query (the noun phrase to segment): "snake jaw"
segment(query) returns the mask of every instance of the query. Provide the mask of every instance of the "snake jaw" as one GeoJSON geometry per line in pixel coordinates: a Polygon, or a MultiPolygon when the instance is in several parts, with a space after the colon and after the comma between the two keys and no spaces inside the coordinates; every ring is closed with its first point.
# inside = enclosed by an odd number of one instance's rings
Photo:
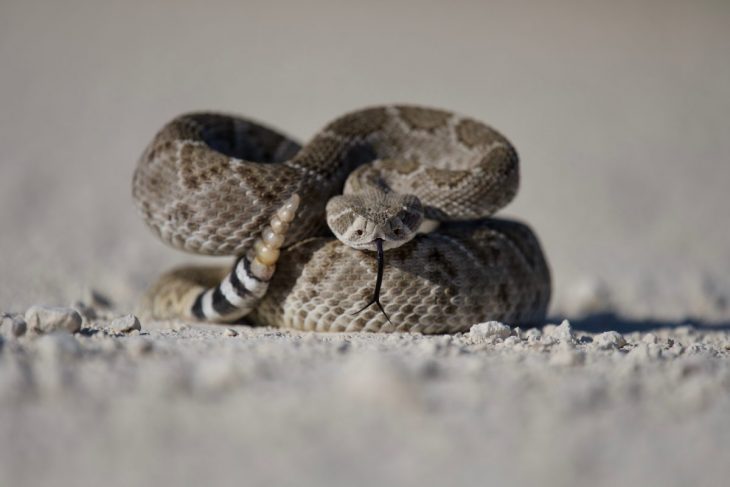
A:
{"type": "Polygon", "coordinates": [[[377,276],[373,296],[367,304],[359,310],[353,314],[353,316],[358,314],[366,309],[373,304],[376,304],[385,317],[388,322],[392,325],[392,323],[380,302],[380,293],[384,268],[384,259],[383,238],[376,238],[375,242],[377,254],[377,276]]]}

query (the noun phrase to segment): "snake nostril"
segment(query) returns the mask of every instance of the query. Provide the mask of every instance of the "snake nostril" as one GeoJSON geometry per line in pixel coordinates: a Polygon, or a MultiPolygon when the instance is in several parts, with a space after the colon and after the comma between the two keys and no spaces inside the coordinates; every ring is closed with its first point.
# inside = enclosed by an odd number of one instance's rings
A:
{"type": "Polygon", "coordinates": [[[361,237],[363,235],[363,231],[359,229],[357,230],[355,230],[353,234],[354,234],[355,237],[361,237]]]}

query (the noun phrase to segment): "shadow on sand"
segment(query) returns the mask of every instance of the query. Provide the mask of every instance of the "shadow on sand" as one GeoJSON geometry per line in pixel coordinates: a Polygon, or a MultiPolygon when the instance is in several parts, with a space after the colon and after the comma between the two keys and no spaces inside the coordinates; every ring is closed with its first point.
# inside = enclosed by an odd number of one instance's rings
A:
{"type": "MultiPolygon", "coordinates": [[[[567,317],[570,321],[572,328],[575,330],[593,333],[599,333],[614,330],[620,333],[643,332],[660,329],[673,329],[686,326],[699,330],[714,331],[730,331],[730,322],[710,322],[697,319],[688,318],[681,320],[637,319],[628,318],[609,312],[604,313],[597,313],[578,318],[567,317]]],[[[549,319],[549,323],[560,323],[564,317],[554,316],[549,319]]]]}

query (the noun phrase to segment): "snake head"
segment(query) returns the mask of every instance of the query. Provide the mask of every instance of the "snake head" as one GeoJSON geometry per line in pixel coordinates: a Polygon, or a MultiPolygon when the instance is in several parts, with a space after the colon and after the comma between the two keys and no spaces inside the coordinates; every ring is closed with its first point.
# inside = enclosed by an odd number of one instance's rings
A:
{"type": "Polygon", "coordinates": [[[326,207],[326,218],[329,227],[338,239],[350,247],[360,250],[376,250],[376,240],[381,239],[385,250],[398,247],[413,239],[423,220],[423,209],[420,200],[415,195],[406,195],[373,189],[359,193],[336,196],[329,200],[326,207]]]}

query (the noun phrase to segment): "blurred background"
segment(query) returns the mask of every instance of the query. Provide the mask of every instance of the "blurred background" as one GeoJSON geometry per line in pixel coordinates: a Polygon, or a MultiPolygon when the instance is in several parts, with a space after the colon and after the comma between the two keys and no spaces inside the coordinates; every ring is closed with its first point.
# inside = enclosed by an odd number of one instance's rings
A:
{"type": "Polygon", "coordinates": [[[1,0],[0,15],[0,309],[19,310],[32,303],[65,304],[80,297],[87,286],[101,290],[123,306],[130,305],[159,272],[190,257],[161,245],[135,214],[129,187],[137,157],[159,127],[180,112],[203,109],[233,112],[257,118],[305,140],[327,122],[346,111],[372,104],[396,102],[425,104],[457,111],[490,123],[512,140],[521,155],[523,180],[518,198],[503,213],[531,223],[541,239],[553,268],[555,291],[552,313],[573,315],[607,309],[633,317],[678,320],[689,316],[714,322],[730,319],[730,257],[727,190],[730,179],[730,5],[726,0],[508,1],[381,1],[353,2],[189,1],[1,0]]]}

